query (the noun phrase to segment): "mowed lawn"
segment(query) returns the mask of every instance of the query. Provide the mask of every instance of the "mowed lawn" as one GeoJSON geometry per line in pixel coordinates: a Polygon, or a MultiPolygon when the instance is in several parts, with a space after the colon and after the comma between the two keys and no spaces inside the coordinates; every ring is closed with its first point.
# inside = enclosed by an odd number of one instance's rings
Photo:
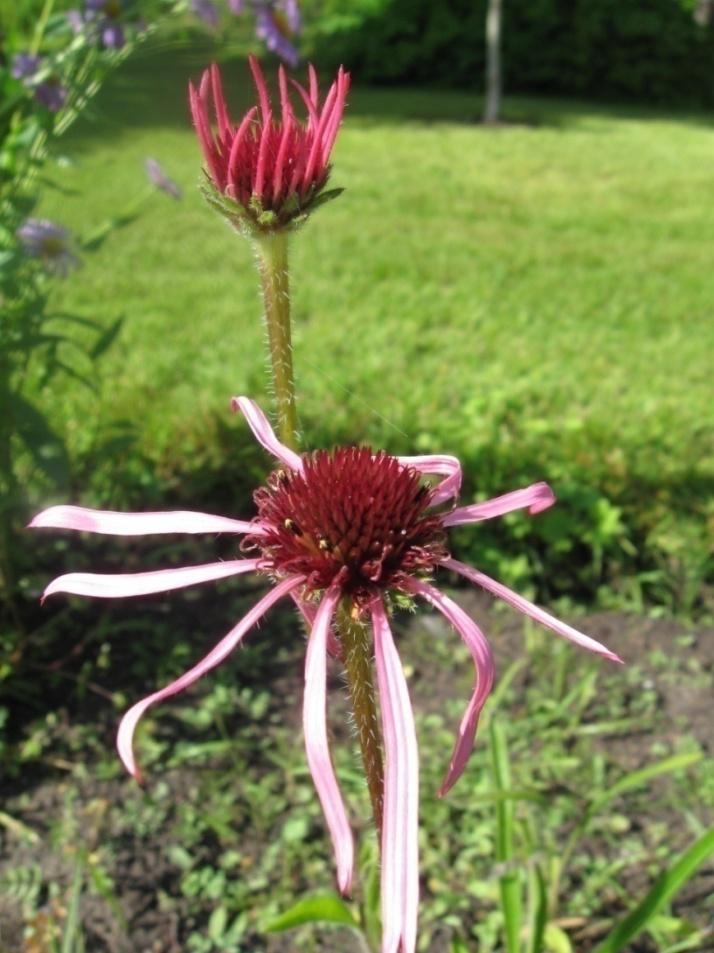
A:
{"type": "MultiPolygon", "coordinates": [[[[714,473],[712,379],[714,280],[714,124],[704,117],[521,99],[508,102],[509,124],[493,129],[478,125],[479,102],[474,92],[363,89],[356,82],[334,155],[333,184],[347,189],[293,238],[292,257],[295,358],[301,410],[308,445],[363,439],[393,449],[458,453],[477,483],[490,491],[509,489],[508,480],[579,477],[631,506],[658,494],[664,507],[681,508],[700,520],[714,473]]],[[[114,233],[57,291],[58,307],[107,321],[124,314],[123,333],[101,364],[99,397],[65,379],[51,393],[52,412],[77,449],[86,448],[120,418],[134,421],[141,450],[157,461],[213,438],[207,422],[227,413],[230,394],[247,393],[267,403],[260,302],[250,247],[208,208],[198,192],[201,158],[188,116],[186,86],[215,52],[165,50],[127,65],[96,104],[96,121],[78,125],[65,140],[71,164],[53,175],[65,191],[47,191],[41,210],[86,238],[107,216],[121,213],[144,187],[143,159],[155,156],[185,192],[179,204],[159,192],[150,196],[140,220],[114,233]]],[[[246,63],[234,58],[223,69],[236,118],[253,97],[246,63]]]]}

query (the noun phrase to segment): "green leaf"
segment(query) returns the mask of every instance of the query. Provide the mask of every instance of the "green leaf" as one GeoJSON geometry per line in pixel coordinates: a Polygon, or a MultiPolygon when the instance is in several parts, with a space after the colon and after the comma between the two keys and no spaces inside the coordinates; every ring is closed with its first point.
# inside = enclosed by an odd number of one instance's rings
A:
{"type": "Polygon", "coordinates": [[[546,926],[544,940],[544,949],[550,953],[573,953],[573,948],[567,933],[552,923],[550,923],[546,926]]]}
{"type": "Polygon", "coordinates": [[[268,932],[279,932],[310,923],[331,923],[350,927],[359,930],[359,925],[347,904],[335,893],[320,893],[302,899],[282,914],[263,925],[263,931],[268,932]]]}
{"type": "Polygon", "coordinates": [[[468,953],[468,949],[465,943],[462,939],[458,938],[454,938],[451,942],[450,949],[450,953],[468,953]]]}
{"type": "Polygon", "coordinates": [[[646,927],[662,906],[670,900],[696,872],[702,864],[714,851],[714,826],[686,850],[674,864],[659,877],[652,888],[640,904],[625,917],[596,949],[594,953],[617,953],[646,927]]]}
{"type": "Polygon", "coordinates": [[[208,923],[208,936],[216,944],[220,943],[223,939],[226,928],[228,916],[227,910],[224,906],[220,906],[213,910],[208,923]]]}
{"type": "Polygon", "coordinates": [[[103,331],[89,352],[91,358],[95,360],[105,353],[113,343],[120,331],[124,320],[123,316],[120,316],[103,331]]]}
{"type": "Polygon", "coordinates": [[[17,432],[25,444],[35,463],[57,487],[64,487],[69,482],[69,461],[65,447],[61,439],[52,429],[45,417],[31,404],[19,394],[12,394],[11,399],[11,411],[17,432]]]}

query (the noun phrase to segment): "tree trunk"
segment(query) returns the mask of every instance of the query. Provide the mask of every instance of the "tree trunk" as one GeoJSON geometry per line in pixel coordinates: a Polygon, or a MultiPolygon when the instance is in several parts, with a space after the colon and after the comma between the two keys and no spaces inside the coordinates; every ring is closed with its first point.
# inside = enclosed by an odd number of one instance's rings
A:
{"type": "Polygon", "coordinates": [[[486,95],[483,122],[488,123],[497,123],[501,116],[502,86],[501,43],[502,21],[502,0],[489,0],[486,24],[486,95]]]}

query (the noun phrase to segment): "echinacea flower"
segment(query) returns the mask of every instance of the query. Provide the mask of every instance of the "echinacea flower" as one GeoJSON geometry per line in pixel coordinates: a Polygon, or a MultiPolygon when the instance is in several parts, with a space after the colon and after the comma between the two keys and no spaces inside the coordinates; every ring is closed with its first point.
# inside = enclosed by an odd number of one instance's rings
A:
{"type": "Polygon", "coordinates": [[[290,80],[304,102],[308,115],[306,123],[297,119],[290,99],[286,75],[282,65],[279,71],[281,113],[279,121],[274,115],[264,76],[256,59],[250,56],[250,65],[257,91],[258,101],[237,124],[231,121],[225,100],[219,69],[215,64],[205,71],[197,89],[190,83],[189,93],[191,112],[205,161],[208,186],[206,197],[236,227],[249,233],[274,232],[298,225],[319,205],[339,194],[339,190],[324,191],[330,172],[330,157],[342,118],[350,77],[341,67],[322,105],[319,101],[318,82],[314,68],[309,65],[309,90],[290,80]],[[213,116],[217,129],[212,127],[213,116]]]}
{"type": "Polygon", "coordinates": [[[73,268],[79,266],[79,259],[71,250],[70,235],[67,229],[47,219],[28,218],[17,231],[17,236],[28,254],[41,260],[48,269],[64,276],[73,268]]]}
{"type": "Polygon", "coordinates": [[[120,513],[57,505],[37,515],[30,525],[126,536],[177,532],[242,534],[245,558],[183,568],[117,575],[70,573],[52,581],[43,596],[61,592],[104,598],[134,596],[165,591],[248,572],[257,572],[272,583],[272,588],[202,660],[172,683],[137,702],[121,719],[118,734],[118,754],[129,772],[139,778],[132,745],[136,724],[150,706],[185,689],[225,659],[271,606],[290,595],[312,625],[306,651],[303,721],[307,757],[335,849],[339,889],[350,890],[354,851],[351,830],[330,757],[326,727],[326,661],[329,650],[339,655],[339,635],[331,630],[338,605],[371,624],[386,758],[382,834],[382,887],[383,953],[415,953],[418,899],[418,756],[414,721],[406,682],[389,623],[390,604],[395,596],[419,597],[438,609],[461,636],[472,655],[476,673],[473,693],[461,722],[441,793],[446,793],[462,773],[473,746],[479,715],[493,683],[494,669],[490,646],[476,623],[450,598],[428,581],[440,566],[457,572],[575,644],[618,662],[619,658],[606,647],[550,615],[486,575],[450,557],[445,533],[451,526],[475,523],[524,508],[535,514],[554,503],[554,494],[544,482],[483,502],[460,507],[454,505],[460,489],[461,467],[453,456],[396,457],[364,447],[344,447],[300,455],[280,442],[256,403],[241,396],[232,405],[241,410],[258,441],[278,460],[278,467],[255,494],[256,516],[249,522],[194,512],[120,513]],[[424,480],[429,474],[442,478],[434,485],[424,480]]]}
{"type": "Polygon", "coordinates": [[[180,186],[167,175],[158,161],[151,157],[147,157],[145,161],[145,168],[148,179],[155,187],[177,200],[181,198],[182,192],[180,186]]]}

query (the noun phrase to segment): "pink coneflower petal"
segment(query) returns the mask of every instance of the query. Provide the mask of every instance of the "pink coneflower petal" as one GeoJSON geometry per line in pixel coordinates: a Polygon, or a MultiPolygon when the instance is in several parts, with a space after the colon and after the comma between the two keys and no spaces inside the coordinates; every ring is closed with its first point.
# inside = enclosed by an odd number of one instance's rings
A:
{"type": "MultiPolygon", "coordinates": [[[[305,623],[310,630],[314,624],[318,606],[313,603],[300,598],[299,594],[293,593],[292,598],[305,623]]],[[[343,653],[341,645],[330,626],[327,633],[327,650],[333,658],[342,659],[343,653]]]]}
{"type": "Polygon", "coordinates": [[[382,953],[413,953],[416,943],[419,885],[418,862],[418,808],[419,788],[418,753],[414,721],[406,681],[381,599],[376,598],[371,605],[374,634],[375,657],[385,749],[384,807],[382,838],[381,906],[383,928],[382,953]]]}
{"type": "Polygon", "coordinates": [[[285,579],[266,594],[244,617],[200,662],[169,685],[139,701],[127,711],[120,723],[117,739],[117,747],[119,755],[128,772],[138,780],[142,779],[135,761],[133,751],[133,737],[137,723],[150,706],[185,689],[223,661],[234,649],[249,630],[268,610],[274,604],[304,582],[304,578],[299,576],[285,579]]]}
{"type": "Polygon", "coordinates": [[[307,131],[309,135],[314,135],[316,129],[319,123],[319,119],[317,111],[317,102],[310,96],[299,82],[291,78],[290,81],[293,86],[298,92],[308,112],[308,120],[307,131]]]}
{"type": "Polygon", "coordinates": [[[234,137],[229,155],[228,166],[228,180],[234,179],[238,172],[238,168],[240,151],[248,131],[251,126],[254,122],[259,107],[252,107],[245,116],[237,130],[234,137]]]}
{"type": "Polygon", "coordinates": [[[477,625],[458,604],[432,586],[419,580],[413,579],[408,582],[411,591],[423,597],[443,614],[460,635],[471,653],[476,671],[476,678],[473,693],[458,729],[457,738],[448,770],[439,792],[439,796],[445,795],[455,783],[463,772],[473,747],[480,714],[491,690],[495,674],[495,669],[490,645],[477,625]]]}
{"type": "Polygon", "coordinates": [[[109,574],[73,573],[60,576],[51,582],[44,591],[42,600],[55,593],[63,593],[100,598],[120,598],[164,592],[257,570],[261,559],[241,559],[180,568],[128,574],[109,574]]]}
{"type": "Polygon", "coordinates": [[[555,503],[556,497],[549,485],[543,481],[522,489],[507,493],[495,498],[486,501],[457,508],[443,517],[443,526],[452,526],[473,523],[497,517],[519,509],[528,508],[532,516],[548,508],[555,503]]]}
{"type": "Polygon", "coordinates": [[[312,63],[308,63],[309,92],[309,97],[314,104],[316,109],[319,108],[319,87],[317,73],[312,63]]]}
{"type": "Polygon", "coordinates": [[[479,571],[453,559],[446,559],[442,564],[485,589],[536,621],[549,628],[560,636],[587,650],[619,663],[624,662],[621,658],[599,642],[564,623],[526,599],[479,571]]]}
{"type": "Polygon", "coordinates": [[[423,455],[419,456],[398,456],[399,462],[426,475],[441,475],[445,478],[435,486],[432,492],[431,503],[437,505],[457,496],[460,490],[462,478],[462,470],[459,460],[455,457],[448,455],[423,455]]]}
{"type": "Polygon", "coordinates": [[[260,536],[262,530],[259,524],[191,511],[179,511],[132,513],[96,510],[77,506],[60,505],[51,507],[37,514],[29,524],[29,528],[44,528],[65,529],[111,535],[126,536],[136,536],[173,533],[249,533],[260,536]]]}
{"type": "Polygon", "coordinates": [[[297,472],[301,472],[303,468],[302,459],[299,455],[279,441],[267,418],[255,402],[246,397],[241,396],[232,398],[231,405],[234,412],[240,409],[259,443],[288,468],[297,472]]]}
{"type": "Polygon", "coordinates": [[[322,138],[323,150],[323,164],[327,163],[339,130],[343,115],[346,102],[346,97],[350,87],[350,76],[340,67],[337,80],[337,99],[329,121],[324,130],[322,138]]]}
{"type": "Polygon", "coordinates": [[[341,597],[340,586],[329,589],[318,608],[307,645],[303,713],[304,734],[307,758],[331,837],[336,858],[339,889],[344,894],[350,891],[353,871],[354,851],[352,834],[330,756],[326,724],[326,671],[327,637],[335,608],[341,597]]]}
{"type": "Polygon", "coordinates": [[[255,56],[250,55],[248,59],[258,95],[261,112],[261,120],[263,124],[268,125],[271,117],[270,101],[265,79],[259,64],[255,56]]]}
{"type": "Polygon", "coordinates": [[[231,123],[227,109],[224,96],[220,72],[215,62],[209,67],[210,72],[213,100],[215,108],[220,138],[222,142],[224,137],[230,134],[231,128],[231,123]]]}

